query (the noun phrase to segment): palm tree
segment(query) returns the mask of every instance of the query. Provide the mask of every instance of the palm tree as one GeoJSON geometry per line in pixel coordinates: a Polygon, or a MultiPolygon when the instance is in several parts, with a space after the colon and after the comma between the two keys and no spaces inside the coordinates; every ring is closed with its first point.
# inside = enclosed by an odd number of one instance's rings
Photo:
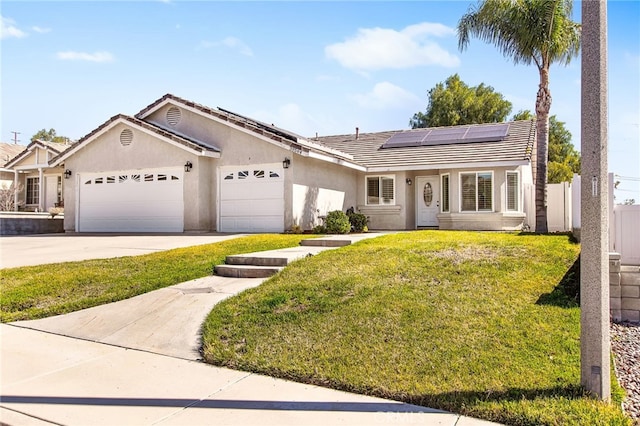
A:
{"type": "Polygon", "coordinates": [[[536,145],[532,159],[535,186],[536,220],[536,232],[548,233],[546,203],[547,167],[549,128],[549,113],[552,101],[549,85],[549,69],[552,63],[569,64],[572,58],[578,56],[580,45],[581,25],[570,20],[573,4],[572,0],[481,0],[475,6],[471,6],[468,11],[459,21],[457,30],[460,51],[468,46],[471,35],[495,45],[505,57],[511,58],[515,64],[523,63],[529,66],[532,62],[538,67],[540,79],[535,108],[536,112],[536,145]]]}

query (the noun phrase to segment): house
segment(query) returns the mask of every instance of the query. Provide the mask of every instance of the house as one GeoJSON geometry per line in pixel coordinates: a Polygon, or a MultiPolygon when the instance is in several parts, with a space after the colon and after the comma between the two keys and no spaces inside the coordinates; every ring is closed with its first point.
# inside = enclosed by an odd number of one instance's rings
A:
{"type": "Polygon", "coordinates": [[[173,232],[196,231],[243,232],[284,232],[295,225],[311,230],[327,212],[352,207],[368,216],[370,229],[400,230],[421,228],[503,230],[520,229],[527,220],[526,193],[532,182],[530,160],[536,126],[530,121],[373,133],[356,133],[351,135],[305,138],[283,129],[219,108],[214,109],[168,94],[131,116],[117,114],[48,162],[49,167],[61,176],[64,163],[65,230],[79,232],[173,232]]]}
{"type": "Polygon", "coordinates": [[[0,188],[9,188],[13,185],[14,181],[14,170],[6,167],[7,163],[13,158],[24,150],[25,146],[16,144],[0,142],[0,188]]]}
{"type": "Polygon", "coordinates": [[[12,180],[15,187],[21,188],[21,191],[16,193],[15,207],[28,211],[47,211],[50,207],[59,206],[63,201],[63,170],[60,165],[53,166],[51,161],[66,149],[69,145],[39,140],[35,140],[27,146],[22,148],[21,152],[8,161],[4,167],[12,172],[12,180]]]}

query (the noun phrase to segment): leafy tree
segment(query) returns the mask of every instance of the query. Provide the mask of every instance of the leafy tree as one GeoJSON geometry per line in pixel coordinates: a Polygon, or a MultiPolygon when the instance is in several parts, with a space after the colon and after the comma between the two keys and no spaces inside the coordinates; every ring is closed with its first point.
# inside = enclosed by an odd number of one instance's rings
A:
{"type": "Polygon", "coordinates": [[[539,84],[535,108],[537,120],[536,155],[534,168],[536,215],[536,232],[548,233],[546,203],[547,165],[549,134],[549,113],[552,101],[549,85],[549,72],[551,64],[556,63],[567,65],[579,53],[581,28],[579,24],[571,20],[573,4],[572,0],[481,0],[475,6],[471,6],[458,23],[458,35],[459,47],[462,51],[468,46],[471,36],[475,36],[484,41],[495,45],[503,55],[512,59],[515,64],[536,65],[539,72],[539,84]]]}
{"type": "Polygon", "coordinates": [[[487,86],[483,83],[474,87],[470,87],[461,80],[458,74],[454,74],[446,79],[444,83],[440,82],[429,91],[429,98],[426,113],[419,112],[414,115],[409,124],[413,128],[418,128],[496,122],[504,121],[512,109],[512,104],[503,98],[503,95],[494,91],[493,87],[487,86]]]}
{"type": "Polygon", "coordinates": [[[31,141],[39,140],[52,142],[59,143],[67,143],[69,140],[69,138],[62,136],[58,136],[55,129],[51,128],[52,129],[47,130],[43,128],[34,135],[32,136],[31,141]]]}
{"type": "MultiPolygon", "coordinates": [[[[548,168],[548,183],[558,183],[572,180],[574,173],[580,173],[581,161],[580,153],[576,150],[571,141],[572,137],[571,133],[565,128],[565,123],[557,120],[556,116],[554,115],[549,118],[548,168]]],[[[514,115],[513,120],[527,120],[535,118],[529,110],[523,110],[514,115]]]]}

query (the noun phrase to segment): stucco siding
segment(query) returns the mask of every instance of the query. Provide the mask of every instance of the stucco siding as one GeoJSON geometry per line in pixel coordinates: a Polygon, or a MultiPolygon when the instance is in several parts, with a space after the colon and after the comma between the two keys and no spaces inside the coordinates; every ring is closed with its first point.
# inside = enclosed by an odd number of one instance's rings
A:
{"type": "MultiPolygon", "coordinates": [[[[285,213],[285,229],[289,229],[295,224],[305,230],[309,230],[322,223],[319,217],[324,216],[330,211],[337,210],[345,211],[350,207],[356,207],[357,203],[356,195],[357,189],[356,181],[358,173],[351,169],[325,162],[308,158],[298,155],[291,156],[292,162],[289,171],[291,178],[290,182],[291,186],[291,204],[290,214],[285,213]]],[[[287,198],[285,191],[285,203],[287,198]]]]}

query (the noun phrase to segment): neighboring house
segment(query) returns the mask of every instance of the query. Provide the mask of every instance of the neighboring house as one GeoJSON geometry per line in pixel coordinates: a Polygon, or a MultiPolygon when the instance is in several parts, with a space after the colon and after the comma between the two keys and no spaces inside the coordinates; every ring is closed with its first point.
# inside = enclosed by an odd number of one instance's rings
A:
{"type": "Polygon", "coordinates": [[[196,231],[243,232],[282,232],[296,225],[308,230],[321,222],[321,217],[331,210],[345,210],[352,207],[368,216],[370,229],[399,230],[421,228],[503,230],[519,229],[526,222],[525,193],[531,185],[530,155],[535,137],[535,127],[532,121],[378,133],[312,138],[305,138],[290,132],[219,108],[213,109],[167,94],[133,116],[116,115],[49,162],[50,168],[59,170],[62,163],[70,177],[64,184],[65,230],[80,232],[173,232],[196,231]]]}
{"type": "Polygon", "coordinates": [[[14,185],[22,189],[16,196],[16,208],[28,211],[46,211],[51,207],[63,205],[63,177],[64,171],[61,165],[52,165],[51,160],[66,149],[69,145],[37,140],[32,142],[13,158],[6,163],[5,168],[10,169],[13,174],[12,178],[14,185]]]}
{"type": "Polygon", "coordinates": [[[14,170],[6,167],[6,165],[10,160],[23,151],[27,147],[13,143],[4,143],[0,142],[0,188],[9,188],[13,185],[14,181],[14,170]]]}

